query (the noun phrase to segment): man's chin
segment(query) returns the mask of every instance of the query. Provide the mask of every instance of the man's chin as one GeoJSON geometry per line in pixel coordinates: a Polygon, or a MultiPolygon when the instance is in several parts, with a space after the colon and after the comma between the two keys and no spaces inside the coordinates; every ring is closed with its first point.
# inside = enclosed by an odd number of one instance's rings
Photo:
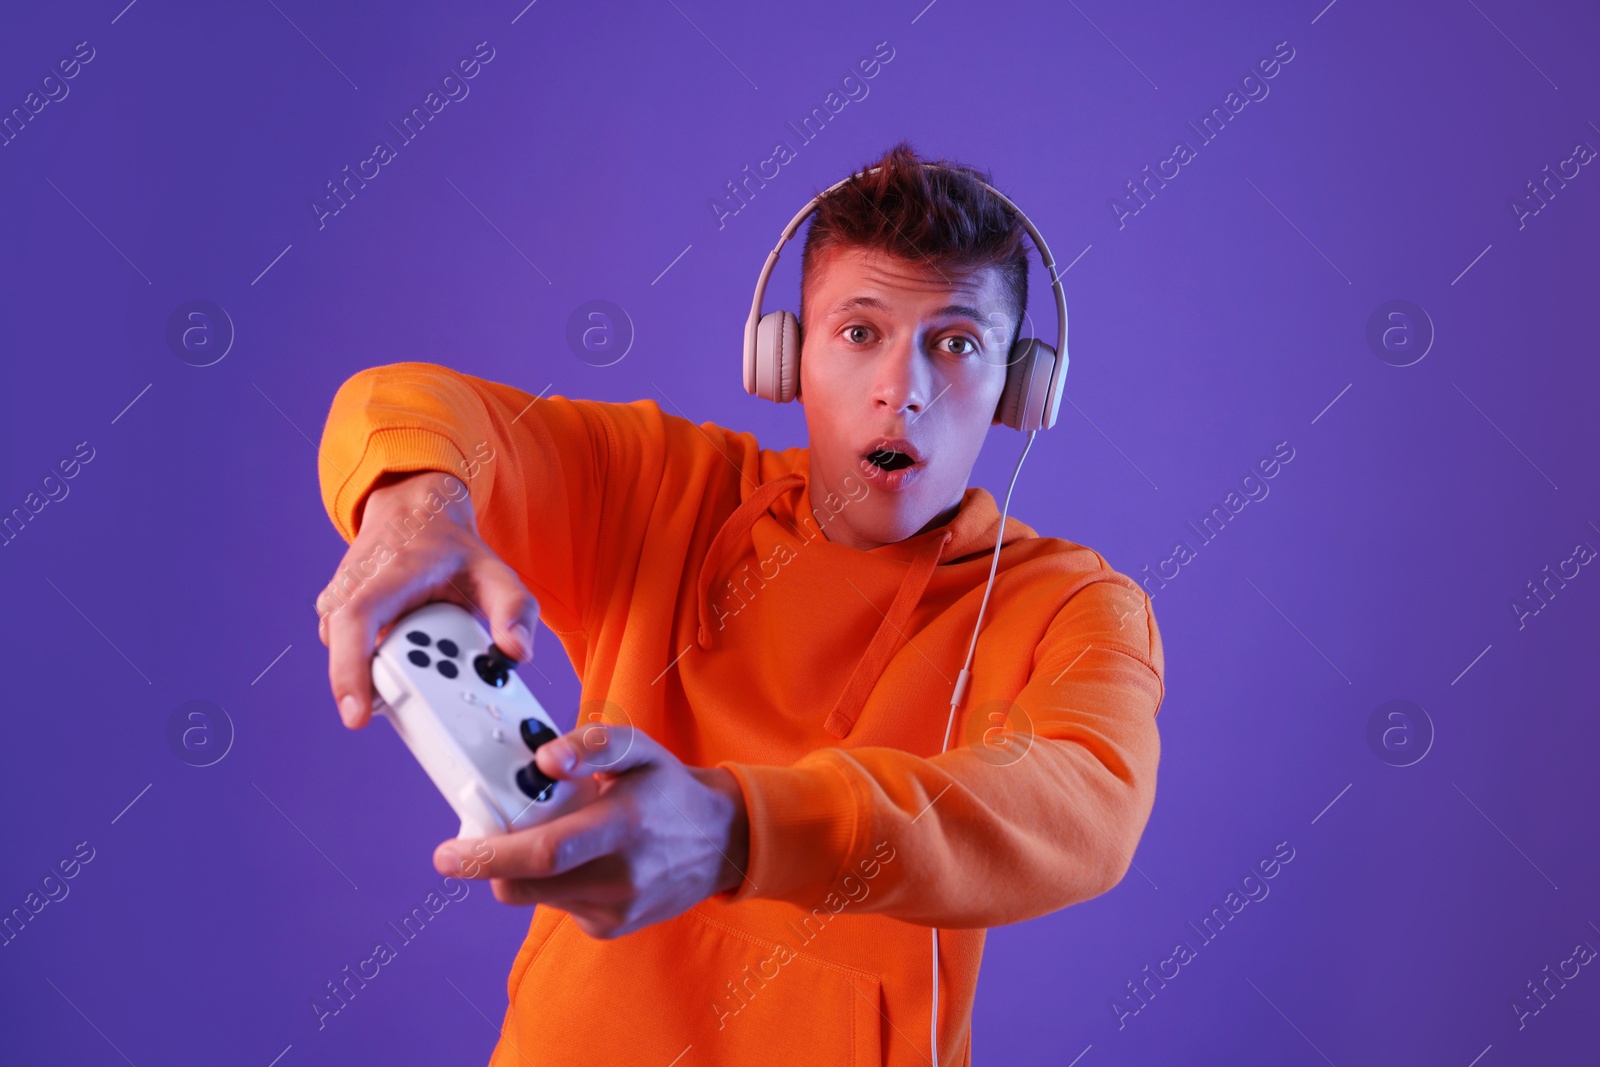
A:
{"type": "Polygon", "coordinates": [[[905,540],[923,531],[936,516],[930,509],[901,496],[873,501],[870,496],[862,504],[876,503],[870,511],[864,506],[852,525],[859,536],[877,543],[887,544],[905,540]]]}

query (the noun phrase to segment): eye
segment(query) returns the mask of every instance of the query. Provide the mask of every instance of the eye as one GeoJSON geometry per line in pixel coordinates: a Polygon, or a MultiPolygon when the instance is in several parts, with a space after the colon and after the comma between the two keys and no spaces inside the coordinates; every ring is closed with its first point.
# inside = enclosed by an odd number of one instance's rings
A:
{"type": "Polygon", "coordinates": [[[977,353],[978,348],[969,338],[958,335],[953,335],[944,339],[941,344],[952,342],[966,346],[965,349],[957,350],[946,349],[947,354],[958,355],[971,355],[977,353]]]}
{"type": "Polygon", "coordinates": [[[859,324],[854,324],[845,328],[843,332],[847,339],[854,343],[861,344],[867,343],[865,338],[856,339],[852,335],[857,331],[862,331],[871,334],[870,328],[859,324]]]}

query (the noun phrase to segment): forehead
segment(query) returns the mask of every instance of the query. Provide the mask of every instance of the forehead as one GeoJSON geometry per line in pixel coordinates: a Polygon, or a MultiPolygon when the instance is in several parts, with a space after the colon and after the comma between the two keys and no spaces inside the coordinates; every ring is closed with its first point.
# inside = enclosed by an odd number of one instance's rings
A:
{"type": "Polygon", "coordinates": [[[974,270],[960,270],[945,264],[937,267],[925,260],[907,259],[878,250],[852,246],[836,246],[817,261],[813,277],[806,279],[807,314],[832,315],[840,304],[861,297],[878,297],[892,307],[920,312],[951,304],[970,305],[984,317],[1007,314],[1006,299],[1000,268],[992,266],[974,270]]]}

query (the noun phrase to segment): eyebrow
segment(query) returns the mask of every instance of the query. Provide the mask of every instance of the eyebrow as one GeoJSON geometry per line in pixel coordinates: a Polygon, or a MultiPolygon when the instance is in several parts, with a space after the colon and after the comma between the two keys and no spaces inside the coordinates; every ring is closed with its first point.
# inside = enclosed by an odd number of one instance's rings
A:
{"type": "MultiPolygon", "coordinates": [[[[859,308],[865,308],[883,311],[891,310],[883,300],[869,296],[858,296],[846,300],[835,307],[829,314],[831,318],[859,308]]],[[[967,305],[951,304],[936,310],[933,314],[937,316],[961,316],[982,322],[984,317],[975,309],[967,305]]]]}

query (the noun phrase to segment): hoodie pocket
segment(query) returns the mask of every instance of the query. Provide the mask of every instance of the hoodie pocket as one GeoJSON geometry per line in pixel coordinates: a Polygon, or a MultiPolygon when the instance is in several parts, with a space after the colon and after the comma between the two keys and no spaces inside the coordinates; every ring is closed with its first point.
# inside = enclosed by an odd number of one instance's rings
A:
{"type": "Polygon", "coordinates": [[[516,1033],[509,1026],[504,1037],[532,1062],[551,1064],[681,1063],[681,1067],[817,1064],[881,1067],[884,1058],[881,984],[878,976],[759,938],[694,910],[611,941],[592,939],[563,913],[540,946],[530,951],[515,982],[511,1011],[516,1033]]]}

